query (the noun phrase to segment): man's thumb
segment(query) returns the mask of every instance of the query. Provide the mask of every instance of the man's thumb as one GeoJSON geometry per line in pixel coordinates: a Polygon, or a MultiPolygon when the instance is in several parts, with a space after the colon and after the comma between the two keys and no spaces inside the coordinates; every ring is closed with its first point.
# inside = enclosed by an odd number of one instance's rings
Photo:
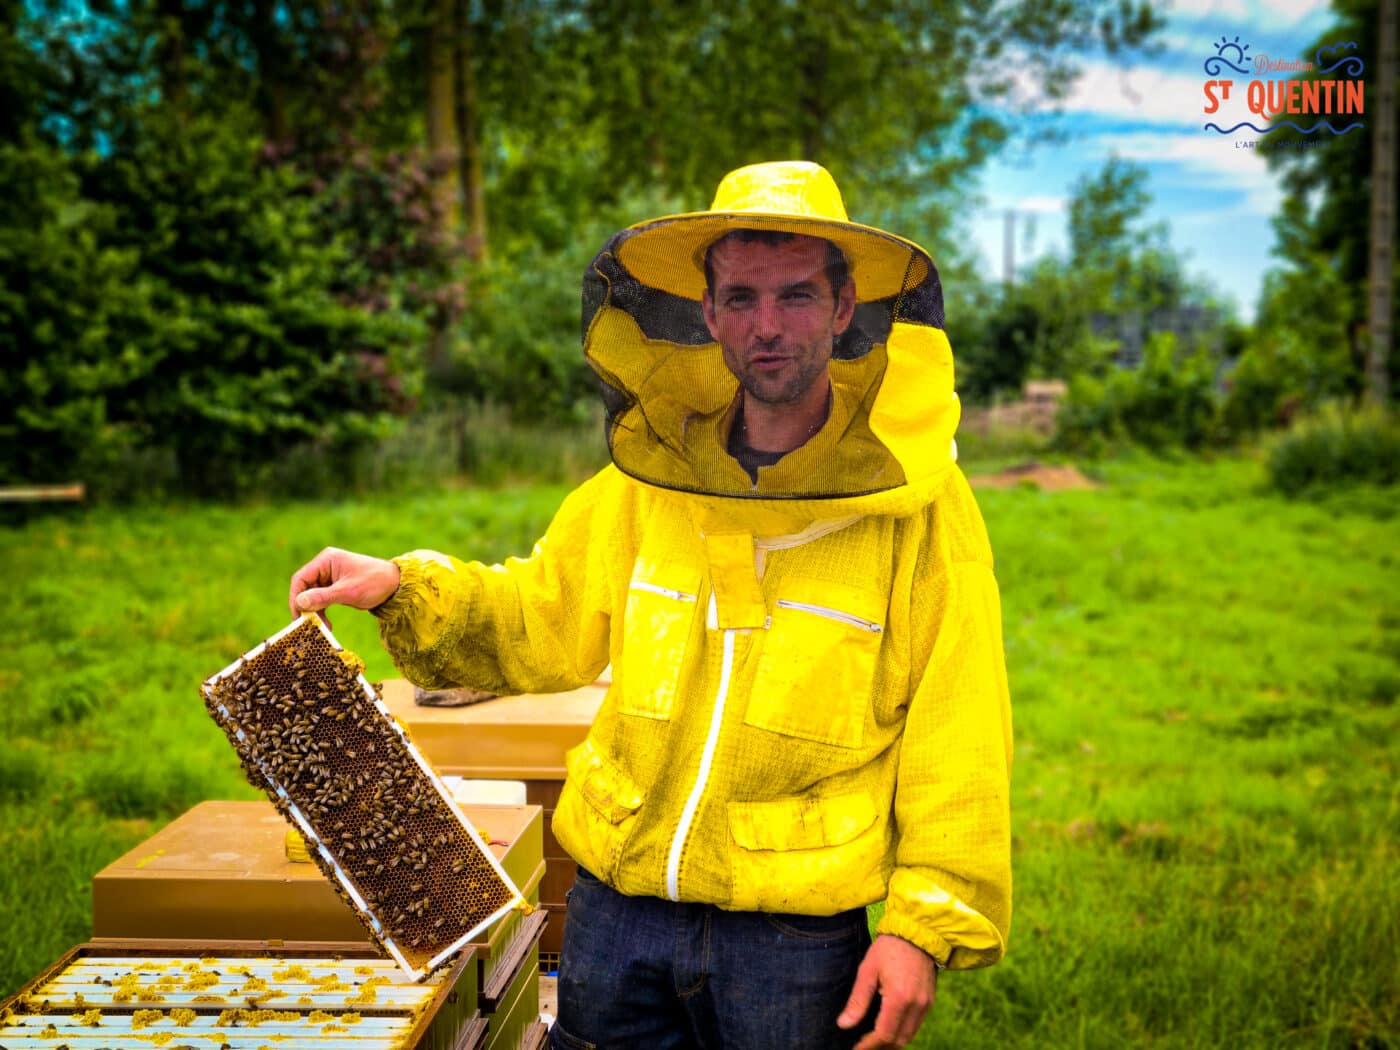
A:
{"type": "Polygon", "coordinates": [[[870,1006],[877,988],[876,967],[869,967],[864,962],[859,969],[851,995],[843,1011],[837,1020],[838,1028],[849,1028],[859,1023],[865,1016],[870,1006]]]}
{"type": "Polygon", "coordinates": [[[307,589],[296,597],[297,608],[304,612],[314,612],[323,610],[334,603],[333,587],[307,589]]]}

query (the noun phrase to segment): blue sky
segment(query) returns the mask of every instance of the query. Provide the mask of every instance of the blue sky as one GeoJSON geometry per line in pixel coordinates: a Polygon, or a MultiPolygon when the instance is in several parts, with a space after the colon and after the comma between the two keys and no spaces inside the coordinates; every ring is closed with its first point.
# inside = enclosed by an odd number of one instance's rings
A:
{"type": "Polygon", "coordinates": [[[1202,130],[1206,120],[1219,120],[1224,128],[1251,118],[1240,95],[1249,78],[1223,71],[1240,84],[1217,116],[1204,115],[1204,64],[1223,37],[1249,47],[1246,57],[1295,60],[1335,22],[1323,0],[1170,0],[1158,55],[1125,64],[1102,58],[1088,62],[1054,125],[1069,136],[1063,144],[1037,146],[1002,156],[983,171],[980,205],[967,227],[990,276],[1001,276],[1006,209],[1017,210],[1016,263],[1066,250],[1065,207],[1077,177],[1098,172],[1113,154],[1146,166],[1154,202],[1149,219],[1167,224],[1172,245],[1185,255],[1189,272],[1203,277],[1225,297],[1234,300],[1241,319],[1253,319],[1264,271],[1275,264],[1270,216],[1277,212],[1282,193],[1261,152],[1235,145],[1256,138],[1247,128],[1233,136],[1202,130]]]}

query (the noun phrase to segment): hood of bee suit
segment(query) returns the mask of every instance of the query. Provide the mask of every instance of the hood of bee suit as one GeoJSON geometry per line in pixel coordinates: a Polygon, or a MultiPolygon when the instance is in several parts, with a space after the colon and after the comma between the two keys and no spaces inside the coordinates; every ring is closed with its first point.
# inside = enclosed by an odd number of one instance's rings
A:
{"type": "Polygon", "coordinates": [[[583,345],[586,359],[601,381],[610,454],[619,470],[647,484],[690,494],[702,518],[738,522],[763,535],[797,531],[819,521],[872,514],[905,515],[927,504],[955,463],[959,410],[938,274],[929,254],[911,241],[849,221],[834,181],[824,169],[804,161],[753,165],[726,176],[709,211],[668,216],[628,228],[613,236],[590,263],[583,281],[583,345]],[[856,307],[851,325],[836,338],[829,367],[833,395],[828,420],[815,436],[771,466],[760,467],[756,484],[726,449],[739,386],[703,320],[704,252],[725,233],[738,228],[781,231],[827,239],[843,249],[855,285],[856,307]]]}

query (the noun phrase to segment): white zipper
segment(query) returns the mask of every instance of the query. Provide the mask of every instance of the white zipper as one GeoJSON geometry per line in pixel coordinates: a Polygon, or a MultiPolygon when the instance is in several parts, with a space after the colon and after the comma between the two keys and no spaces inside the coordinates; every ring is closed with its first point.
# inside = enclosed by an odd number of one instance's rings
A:
{"type": "Polygon", "coordinates": [[[883,629],[882,625],[848,613],[812,604],[780,599],[775,603],[780,607],[797,610],[809,613],[865,630],[872,633],[881,633],[883,629]]]}
{"type": "Polygon", "coordinates": [[[735,628],[724,631],[721,672],[707,738],[703,749],[696,781],[686,802],[669,854],[667,868],[667,894],[672,901],[679,901],[679,870],[682,850],[708,779],[716,750],[726,702],[733,662],[735,628]]]}
{"type": "Polygon", "coordinates": [[[633,580],[629,585],[629,589],[642,591],[659,595],[680,601],[689,602],[694,602],[698,599],[694,595],[645,582],[633,580]]]}

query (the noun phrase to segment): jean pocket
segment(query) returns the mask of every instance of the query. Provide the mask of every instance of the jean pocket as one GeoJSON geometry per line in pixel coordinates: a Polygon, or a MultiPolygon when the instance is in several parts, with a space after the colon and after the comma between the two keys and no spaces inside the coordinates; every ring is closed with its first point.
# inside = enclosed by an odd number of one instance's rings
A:
{"type": "Polygon", "coordinates": [[[885,602],[881,595],[817,580],[793,579],[783,582],[766,631],[761,633],[762,651],[745,712],[745,724],[786,736],[850,748],[862,746],[866,720],[871,710],[871,693],[884,630],[885,602]]]}
{"type": "Polygon", "coordinates": [[[837,943],[860,937],[862,931],[869,932],[865,908],[860,908],[830,916],[817,916],[777,913],[763,913],[763,917],[768,924],[784,936],[826,943],[837,943]]]}
{"type": "Polygon", "coordinates": [[[549,1046],[553,1050],[597,1050],[597,1044],[576,1037],[564,1030],[557,1021],[550,1027],[549,1046]]]}

